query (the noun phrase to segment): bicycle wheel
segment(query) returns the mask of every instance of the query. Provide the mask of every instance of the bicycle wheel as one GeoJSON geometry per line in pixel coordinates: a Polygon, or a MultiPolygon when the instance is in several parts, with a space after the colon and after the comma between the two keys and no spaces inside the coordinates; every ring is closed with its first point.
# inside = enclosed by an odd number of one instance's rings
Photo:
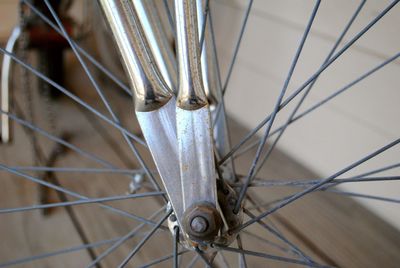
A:
{"type": "Polygon", "coordinates": [[[29,110],[22,105],[23,91],[17,87],[27,81],[17,77],[12,112],[0,111],[16,123],[13,145],[1,145],[0,267],[148,267],[157,265],[161,267],[284,267],[299,265],[311,267],[329,266],[346,267],[396,267],[399,261],[400,236],[397,229],[357,202],[365,199],[377,214],[395,222],[398,216],[398,154],[400,139],[394,122],[398,119],[395,79],[398,69],[399,41],[392,26],[398,19],[398,1],[346,3],[333,2],[249,1],[103,1],[103,13],[114,35],[130,85],[126,85],[70,37],[48,0],[43,1],[49,12],[46,16],[28,0],[22,0],[35,14],[67,40],[73,54],[66,69],[64,87],[15,54],[1,47],[2,54],[11,57],[18,65],[66,96],[57,101],[57,133],[48,129],[44,118],[30,119],[29,110]],[[106,87],[98,81],[95,72],[104,72],[116,85],[106,87]],[[39,203],[36,193],[38,186],[48,188],[46,203],[39,203]],[[138,81],[144,77],[150,81],[138,95],[138,81]],[[135,102],[119,94],[119,89],[134,96],[135,102]],[[29,144],[33,132],[37,137],[35,149],[29,144]],[[194,89],[181,89],[189,81],[195,84],[194,89]],[[169,35],[174,37],[177,49],[171,46],[169,35]],[[128,65],[137,58],[137,70],[128,65]],[[125,49],[122,41],[132,42],[125,49]],[[184,81],[183,74],[192,77],[184,81]]]}

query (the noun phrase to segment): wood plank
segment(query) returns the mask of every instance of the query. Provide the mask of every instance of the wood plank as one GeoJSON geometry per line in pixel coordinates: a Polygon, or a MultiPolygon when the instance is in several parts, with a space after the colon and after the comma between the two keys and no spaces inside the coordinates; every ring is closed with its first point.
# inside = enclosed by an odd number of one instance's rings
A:
{"type": "MultiPolygon", "coordinates": [[[[56,211],[49,216],[44,216],[40,210],[25,212],[0,215],[0,263],[4,263],[18,259],[60,250],[81,245],[82,241],[75,228],[69,216],[63,208],[56,211]]],[[[0,171],[0,203],[1,208],[7,208],[29,206],[38,203],[38,185],[27,180],[4,171],[0,171]]],[[[28,138],[19,126],[15,126],[14,141],[11,145],[0,145],[0,163],[4,164],[13,165],[30,166],[32,157],[28,138]]],[[[90,259],[86,251],[82,250],[76,252],[59,255],[55,257],[41,259],[27,264],[17,266],[19,267],[80,267],[82,263],[87,263],[90,259]]]]}
{"type": "MultiPolygon", "coordinates": [[[[287,207],[271,218],[284,235],[317,261],[344,267],[364,267],[382,265],[386,267],[395,267],[399,262],[400,237],[398,232],[355,202],[346,198],[337,198],[328,194],[313,194],[301,201],[287,207]]],[[[118,132],[114,129],[107,127],[107,134],[115,143],[106,142],[107,138],[99,132],[99,126],[105,127],[104,123],[98,122],[92,117],[88,117],[66,99],[61,99],[56,104],[56,111],[59,122],[58,132],[65,129],[72,134],[72,143],[95,154],[120,167],[134,168],[138,166],[118,132]]],[[[6,234],[8,243],[0,245],[10,257],[21,252],[20,247],[28,253],[27,241],[44,250],[52,250],[44,246],[61,246],[65,243],[80,242],[66,214],[61,210],[56,210],[56,214],[50,216],[48,223],[52,225],[53,229],[38,219],[39,228],[35,223],[33,237],[21,236],[22,230],[26,231],[28,221],[37,220],[28,216],[20,216],[1,222],[1,231],[6,234]],[[55,240],[47,239],[46,244],[42,246],[43,236],[48,236],[55,240]],[[62,230],[61,234],[53,233],[62,230]]],[[[91,242],[118,237],[127,233],[139,223],[108,212],[94,205],[72,207],[85,234],[91,242]]],[[[85,175],[63,173],[58,176],[63,186],[69,189],[91,197],[118,195],[126,193],[130,180],[121,176],[105,174],[85,175]]],[[[308,178],[317,176],[278,150],[272,157],[259,176],[267,178],[308,178]]],[[[154,258],[170,254],[172,249],[170,234],[160,231],[138,254],[132,262],[135,266],[149,261],[154,258]]],[[[82,78],[76,64],[69,67],[71,76],[68,80],[68,87],[105,113],[104,108],[100,105],[87,80],[82,78]]],[[[117,93],[115,88],[109,88],[106,92],[125,125],[133,131],[138,130],[132,116],[133,112],[132,100],[117,93]]],[[[142,216],[148,216],[160,207],[156,199],[143,199],[144,203],[139,200],[112,202],[117,207],[142,216]]],[[[138,237],[124,244],[102,262],[102,267],[113,267],[122,261],[142,237],[138,237]]],[[[75,167],[99,167],[101,166],[70,151],[67,156],[59,160],[58,166],[75,167]]],[[[27,146],[18,135],[18,148],[2,149],[1,157],[8,161],[15,161],[16,156],[20,157],[27,146]]],[[[281,251],[244,237],[245,248],[283,256],[281,251]]],[[[292,192],[285,189],[263,189],[257,191],[263,200],[272,200],[292,192]]],[[[85,255],[73,259],[72,266],[69,258],[64,260],[65,267],[80,267],[89,264],[89,256],[85,255]]],[[[245,132],[245,128],[232,122],[232,129],[234,144],[245,132]]],[[[282,245],[271,235],[255,225],[248,230],[282,245]]],[[[246,157],[237,163],[239,173],[245,173],[251,158],[246,157]]],[[[262,267],[260,258],[248,257],[250,267],[262,267]]],[[[20,190],[13,185],[1,188],[9,195],[20,190]]],[[[15,207],[25,203],[18,198],[30,195],[13,195],[15,207]]],[[[286,267],[286,263],[278,263],[274,261],[266,261],[270,265],[286,267]]],[[[101,254],[107,247],[95,249],[95,255],[101,254]]],[[[231,254],[225,254],[232,263],[237,259],[231,254]]],[[[52,147],[41,139],[42,144],[47,151],[52,147]]],[[[148,161],[149,156],[142,147],[138,147],[148,161]]],[[[31,196],[36,194],[32,191],[27,191],[31,196]]],[[[31,184],[26,187],[32,189],[31,184]]]]}

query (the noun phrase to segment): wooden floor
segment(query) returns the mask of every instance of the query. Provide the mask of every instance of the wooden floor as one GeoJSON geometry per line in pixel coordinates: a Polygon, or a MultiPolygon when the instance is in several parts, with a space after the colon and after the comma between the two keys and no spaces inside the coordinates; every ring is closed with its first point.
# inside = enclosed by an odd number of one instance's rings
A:
{"type": "MultiPolygon", "coordinates": [[[[317,262],[338,267],[398,267],[400,262],[400,233],[352,200],[330,194],[313,193],[275,213],[264,222],[274,226],[289,240],[317,262]]],[[[122,237],[141,223],[111,212],[95,204],[55,209],[46,217],[38,210],[27,212],[0,215],[0,264],[25,257],[56,251],[89,243],[122,237]]],[[[67,131],[71,136],[71,143],[120,168],[139,168],[138,162],[124,142],[119,132],[63,96],[51,105],[58,121],[55,136],[67,131]]],[[[101,174],[57,173],[55,178],[64,188],[89,197],[100,197],[126,194],[131,179],[127,175],[101,174]]],[[[38,203],[38,185],[23,178],[3,171],[0,175],[0,208],[27,206],[38,203]]],[[[113,244],[109,243],[92,248],[40,259],[28,264],[18,265],[14,267],[84,267],[113,244]]],[[[260,173],[259,177],[272,179],[313,178],[318,177],[283,153],[277,150],[260,173]]],[[[31,166],[33,158],[27,133],[18,124],[14,124],[14,142],[9,145],[0,145],[0,163],[10,166],[31,166]]],[[[297,258],[293,254],[282,251],[279,247],[288,248],[273,235],[258,225],[253,225],[242,236],[245,249],[292,258],[297,258]],[[254,235],[265,239],[253,239],[254,235]]],[[[172,240],[169,233],[161,230],[157,232],[132,260],[129,267],[138,267],[154,259],[169,255],[172,251],[172,240]]],[[[135,133],[140,133],[133,117],[132,100],[120,94],[116,85],[104,82],[105,92],[124,126],[135,133]]],[[[99,102],[94,90],[80,74],[80,69],[76,63],[68,67],[71,74],[66,87],[105,114],[106,110],[99,102]]],[[[147,198],[139,200],[112,201],[112,206],[143,217],[148,217],[160,208],[163,199],[147,198]]],[[[98,267],[116,267],[136,245],[150,228],[146,227],[102,261],[98,267]]],[[[55,164],[60,167],[79,167],[104,168],[104,166],[78,154],[69,148],[66,153],[55,164]]],[[[290,194],[293,190],[282,188],[266,188],[251,192],[258,203],[268,202],[290,194]]],[[[291,267],[287,263],[270,260],[247,256],[248,267],[291,267]]],[[[234,145],[247,131],[233,122],[229,125],[232,129],[234,145]]],[[[47,156],[54,147],[54,143],[38,134],[41,148],[47,156]]],[[[238,173],[244,174],[251,160],[250,154],[237,161],[238,173]]],[[[60,195],[50,192],[52,201],[76,200],[69,195],[60,195]]],[[[21,92],[17,91],[18,107],[27,115],[26,103],[21,96],[21,92]]],[[[36,115],[43,115],[47,105],[38,102],[35,96],[36,115]]],[[[227,252],[223,255],[232,266],[236,266],[236,255],[227,252]]],[[[145,160],[150,158],[143,146],[135,144],[145,160]]],[[[182,262],[187,263],[194,257],[193,252],[182,256],[182,262]]],[[[36,119],[37,125],[49,130],[48,122],[36,119]]],[[[170,267],[172,262],[166,261],[157,267],[170,267]]],[[[223,267],[221,258],[217,258],[218,267],[223,267]]],[[[199,268],[205,266],[198,261],[199,268]]],[[[25,172],[37,176],[41,174],[25,172]]],[[[253,209],[254,214],[260,213],[253,209]]]]}

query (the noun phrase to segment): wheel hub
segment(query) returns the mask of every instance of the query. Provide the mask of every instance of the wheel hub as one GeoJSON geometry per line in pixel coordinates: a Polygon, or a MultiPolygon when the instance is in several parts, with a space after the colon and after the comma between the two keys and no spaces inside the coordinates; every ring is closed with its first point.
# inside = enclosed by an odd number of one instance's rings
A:
{"type": "MultiPolygon", "coordinates": [[[[187,209],[184,213],[182,219],[182,228],[179,239],[180,243],[188,249],[192,249],[198,247],[204,251],[210,248],[210,245],[214,243],[229,245],[235,238],[236,234],[231,234],[229,230],[233,229],[242,223],[242,212],[235,214],[233,211],[237,199],[235,191],[225,183],[219,181],[217,184],[219,209],[215,208],[212,204],[205,202],[195,204],[187,209]]],[[[179,227],[176,215],[172,214],[169,218],[168,221],[169,229],[173,235],[175,228],[179,227]]]]}

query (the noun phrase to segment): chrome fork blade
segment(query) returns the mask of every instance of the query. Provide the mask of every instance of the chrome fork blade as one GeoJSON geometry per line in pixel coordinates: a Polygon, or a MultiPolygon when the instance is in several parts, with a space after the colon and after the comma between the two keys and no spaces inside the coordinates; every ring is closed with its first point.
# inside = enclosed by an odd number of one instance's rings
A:
{"type": "Polygon", "coordinates": [[[183,203],[184,211],[197,203],[207,202],[216,207],[216,179],[212,135],[212,127],[209,108],[203,84],[200,60],[199,35],[198,29],[197,6],[201,0],[191,1],[175,0],[175,6],[177,31],[177,49],[179,68],[179,91],[176,112],[178,144],[180,168],[180,173],[182,184],[183,203]]]}
{"type": "Polygon", "coordinates": [[[167,104],[154,111],[146,112],[142,112],[136,111],[136,115],[140,125],[148,146],[163,182],[170,200],[174,208],[176,217],[177,217],[179,222],[183,214],[181,182],[180,177],[178,153],[175,114],[175,105],[176,101],[175,97],[172,97],[167,104]]]}
{"type": "Polygon", "coordinates": [[[108,0],[100,0],[101,5],[114,36],[134,94],[136,114],[149,149],[155,162],[172,206],[177,216],[179,225],[183,209],[180,176],[178,161],[178,152],[176,140],[175,103],[175,98],[164,79],[155,63],[156,62],[146,39],[146,31],[153,30],[145,22],[142,26],[140,19],[147,15],[142,13],[138,17],[136,8],[140,0],[130,1],[108,0]]]}

